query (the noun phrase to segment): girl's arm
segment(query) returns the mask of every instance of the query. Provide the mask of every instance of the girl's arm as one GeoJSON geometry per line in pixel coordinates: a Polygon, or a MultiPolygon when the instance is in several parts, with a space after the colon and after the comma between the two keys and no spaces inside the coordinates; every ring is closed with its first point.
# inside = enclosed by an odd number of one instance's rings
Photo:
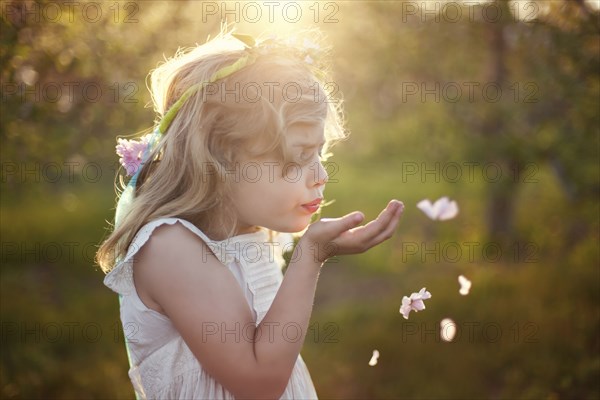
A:
{"type": "Polygon", "coordinates": [[[279,290],[270,309],[257,328],[254,324],[251,311],[238,283],[228,269],[217,260],[202,240],[179,224],[159,227],[138,254],[134,268],[135,285],[140,297],[150,307],[168,316],[204,369],[237,398],[278,398],[284,391],[303,343],[308,326],[320,267],[327,257],[338,254],[349,254],[363,252],[393,236],[403,206],[395,200],[375,220],[364,226],[354,228],[364,219],[361,213],[353,213],[339,219],[321,220],[311,225],[298,244],[279,290]],[[290,340],[289,331],[283,332],[290,324],[300,330],[301,337],[290,340]]]}

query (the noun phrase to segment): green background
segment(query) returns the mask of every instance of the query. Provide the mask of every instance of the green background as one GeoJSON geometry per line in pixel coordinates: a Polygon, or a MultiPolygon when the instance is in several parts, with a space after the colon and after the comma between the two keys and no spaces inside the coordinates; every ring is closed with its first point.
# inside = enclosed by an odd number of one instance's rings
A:
{"type": "Polygon", "coordinates": [[[92,259],[113,218],[117,161],[114,151],[116,135],[129,135],[151,126],[154,118],[144,77],[161,60],[218,32],[221,17],[237,23],[238,31],[256,34],[269,30],[281,33],[314,26],[324,31],[333,49],[333,74],[343,98],[350,138],[337,146],[328,166],[331,175],[325,197],[336,201],[322,212],[330,218],[360,209],[371,220],[392,197],[404,201],[406,209],[395,237],[361,256],[333,258],[322,270],[312,320],[302,352],[321,398],[596,398],[600,397],[599,230],[599,14],[597,1],[459,2],[281,2],[270,17],[263,2],[255,2],[263,12],[259,19],[246,2],[229,2],[227,16],[221,2],[177,1],[66,3],[2,1],[0,52],[2,69],[1,138],[1,344],[0,397],[5,398],[133,398],[115,294],[102,285],[103,274],[92,259]],[[415,207],[418,201],[448,196],[457,201],[461,211],[453,221],[433,222],[415,207]],[[398,312],[402,297],[424,287],[432,293],[426,309],[405,320],[398,312]],[[458,335],[451,344],[440,340],[439,322],[450,317],[458,324],[458,335]],[[462,273],[474,283],[470,295],[460,296],[457,278],[462,273]],[[379,364],[371,367],[367,364],[374,348],[380,352],[379,364]],[[296,7],[303,13],[296,22],[296,7]]]}

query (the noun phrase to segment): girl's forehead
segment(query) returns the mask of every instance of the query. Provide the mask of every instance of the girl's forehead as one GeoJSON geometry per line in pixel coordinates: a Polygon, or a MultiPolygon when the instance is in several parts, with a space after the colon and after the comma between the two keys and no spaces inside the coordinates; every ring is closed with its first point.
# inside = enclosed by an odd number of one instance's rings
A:
{"type": "Polygon", "coordinates": [[[298,122],[289,126],[287,130],[286,137],[289,144],[294,145],[314,145],[323,143],[325,141],[324,126],[324,122],[298,122]]]}

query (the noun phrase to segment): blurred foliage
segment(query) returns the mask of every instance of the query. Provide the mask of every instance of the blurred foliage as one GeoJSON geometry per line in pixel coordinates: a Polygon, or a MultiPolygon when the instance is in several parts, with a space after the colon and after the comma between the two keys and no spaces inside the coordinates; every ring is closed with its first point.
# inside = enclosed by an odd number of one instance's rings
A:
{"type": "MultiPolygon", "coordinates": [[[[460,6],[461,18],[454,18],[458,3],[432,2],[425,14],[423,2],[345,2],[337,3],[337,24],[318,23],[333,44],[336,82],[344,96],[351,139],[337,147],[326,196],[337,201],[323,211],[325,216],[337,216],[360,208],[371,219],[391,197],[402,199],[407,207],[396,237],[364,255],[331,260],[322,272],[312,324],[303,353],[322,398],[596,398],[600,397],[599,220],[599,155],[600,51],[598,9],[579,1],[489,2],[460,6]],[[445,195],[457,200],[462,211],[456,220],[431,222],[413,206],[420,200],[445,195]],[[434,294],[424,311],[405,320],[398,314],[401,298],[425,286],[434,294]],[[452,343],[441,342],[436,334],[441,318],[454,318],[463,334],[452,343]],[[464,274],[474,282],[471,295],[458,296],[457,275],[464,274]],[[451,244],[464,252],[457,262],[439,249],[428,255],[426,250],[451,244]],[[493,260],[481,248],[493,241],[500,244],[503,256],[493,260]],[[485,166],[500,167],[502,180],[489,179],[485,166]],[[367,363],[374,348],[381,352],[379,364],[370,368],[367,363]],[[462,177],[454,180],[448,166],[453,162],[461,167],[462,177]],[[467,255],[466,242],[480,243],[472,258],[467,255]],[[500,18],[490,17],[490,4],[502,10],[500,18]],[[416,244],[417,254],[407,251],[416,244]]],[[[219,15],[202,18],[204,3],[196,1],[73,3],[71,14],[62,2],[2,1],[0,48],[2,98],[0,120],[2,172],[1,209],[1,320],[0,394],[2,398],[132,398],[116,296],[102,285],[102,274],[93,263],[94,250],[105,234],[114,208],[115,136],[132,134],[151,126],[154,117],[143,77],[179,47],[193,46],[219,30],[219,15]],[[101,4],[101,15],[81,14],[88,4],[101,4]],[[55,4],[62,4],[62,18],[52,18],[55,4]]],[[[239,30],[255,34],[268,28],[285,32],[287,25],[239,23],[239,30]]]]}

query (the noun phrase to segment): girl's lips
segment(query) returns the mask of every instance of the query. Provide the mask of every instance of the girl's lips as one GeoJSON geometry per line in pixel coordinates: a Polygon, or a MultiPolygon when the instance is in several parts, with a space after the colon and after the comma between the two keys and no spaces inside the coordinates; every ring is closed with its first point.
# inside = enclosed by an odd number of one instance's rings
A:
{"type": "Polygon", "coordinates": [[[311,213],[312,213],[316,212],[319,208],[322,199],[319,198],[314,200],[309,203],[303,204],[302,207],[309,211],[311,213]]]}

